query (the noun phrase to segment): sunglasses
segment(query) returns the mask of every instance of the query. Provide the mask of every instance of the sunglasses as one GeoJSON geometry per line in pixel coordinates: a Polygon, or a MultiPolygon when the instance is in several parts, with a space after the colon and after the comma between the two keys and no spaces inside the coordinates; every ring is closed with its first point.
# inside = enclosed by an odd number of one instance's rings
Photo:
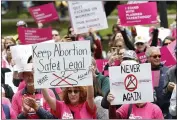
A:
{"type": "Polygon", "coordinates": [[[153,57],[155,60],[158,56],[158,58],[161,58],[161,55],[155,55],[150,57],[153,57]]]}
{"type": "Polygon", "coordinates": [[[53,34],[53,36],[58,36],[58,34],[53,34]]]}
{"type": "Polygon", "coordinates": [[[74,92],[74,94],[80,93],[79,92],[79,90],[75,90],[71,91],[73,90],[68,90],[68,94],[70,94],[74,92]]]}
{"type": "Polygon", "coordinates": [[[136,43],[136,45],[143,45],[145,43],[136,43]]]}

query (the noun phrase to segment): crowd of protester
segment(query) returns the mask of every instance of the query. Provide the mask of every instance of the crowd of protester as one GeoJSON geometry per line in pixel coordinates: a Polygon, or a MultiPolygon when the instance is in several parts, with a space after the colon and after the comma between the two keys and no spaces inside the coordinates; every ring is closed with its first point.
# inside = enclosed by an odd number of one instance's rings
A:
{"type": "MultiPolygon", "coordinates": [[[[132,26],[130,29],[120,25],[120,20],[112,26],[112,35],[110,38],[108,45],[108,51],[106,57],[103,57],[103,49],[101,37],[97,32],[92,29],[89,30],[88,33],[76,35],[73,28],[69,25],[67,35],[61,36],[59,31],[55,30],[52,30],[53,42],[70,42],[80,40],[89,40],[91,45],[92,59],[92,64],[93,86],[81,87],[75,87],[43,89],[34,89],[34,79],[33,70],[20,72],[14,71],[14,66],[15,64],[12,58],[10,47],[21,44],[17,34],[13,36],[5,36],[1,38],[1,49],[2,53],[1,60],[2,60],[1,67],[2,100],[2,119],[165,119],[169,119],[176,118],[176,89],[177,69],[176,65],[169,68],[161,63],[160,59],[162,54],[160,51],[160,47],[169,45],[171,43],[176,40],[176,27],[174,24],[169,28],[171,31],[171,35],[162,40],[158,36],[160,31],[155,27],[150,27],[149,31],[150,39],[148,43],[141,35],[137,35],[136,31],[136,27],[132,26]],[[154,103],[147,102],[143,103],[116,105],[110,105],[110,102],[114,100],[115,96],[112,95],[110,91],[110,86],[109,75],[105,75],[104,71],[110,67],[114,61],[119,60],[121,65],[141,64],[136,54],[142,53],[144,51],[147,58],[146,62],[151,64],[152,71],[160,70],[159,86],[154,88],[154,103]],[[13,71],[13,79],[11,82],[19,89],[15,93],[9,84],[5,84],[5,73],[13,71]],[[97,67],[96,60],[98,59],[107,59],[108,63],[104,66],[104,70],[100,72],[97,67]]],[[[17,22],[17,27],[28,27],[27,23],[24,21],[17,22]]],[[[32,64],[34,59],[30,55],[27,63],[32,64]]],[[[177,57],[177,46],[173,49],[177,57]]],[[[43,26],[40,22],[37,27],[41,28],[43,26]]]]}

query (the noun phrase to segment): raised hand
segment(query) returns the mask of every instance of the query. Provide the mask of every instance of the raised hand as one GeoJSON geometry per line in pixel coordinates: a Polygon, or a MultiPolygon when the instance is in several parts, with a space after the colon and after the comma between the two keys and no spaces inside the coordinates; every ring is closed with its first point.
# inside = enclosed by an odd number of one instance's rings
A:
{"type": "Polygon", "coordinates": [[[114,99],[115,97],[110,93],[109,93],[107,97],[107,100],[110,104],[114,99]]]}

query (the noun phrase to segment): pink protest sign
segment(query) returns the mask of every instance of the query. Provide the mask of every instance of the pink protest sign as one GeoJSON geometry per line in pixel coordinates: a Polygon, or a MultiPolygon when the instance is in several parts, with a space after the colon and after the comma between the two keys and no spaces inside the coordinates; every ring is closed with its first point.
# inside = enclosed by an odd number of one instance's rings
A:
{"type": "Polygon", "coordinates": [[[159,69],[158,71],[152,71],[152,81],[153,87],[158,87],[159,85],[160,73],[159,69]]]}
{"type": "Polygon", "coordinates": [[[141,63],[145,63],[147,60],[145,53],[144,52],[142,53],[137,54],[137,56],[141,63]]]}
{"type": "MultiPolygon", "coordinates": [[[[96,60],[97,67],[99,72],[102,72],[103,71],[105,66],[108,62],[108,60],[103,59],[100,59],[96,60]]],[[[118,60],[114,62],[111,66],[118,66],[120,64],[120,60],[119,62],[118,60]]]]}
{"type": "MultiPolygon", "coordinates": [[[[175,52],[171,53],[170,50],[167,48],[169,47],[164,46],[166,47],[163,47],[160,49],[161,53],[161,62],[167,66],[168,67],[170,67],[176,64],[176,60],[173,54],[175,52]]],[[[173,47],[173,49],[174,49],[174,48],[173,47]]]]}
{"type": "Polygon", "coordinates": [[[50,22],[56,20],[60,19],[59,18],[58,14],[55,8],[53,3],[48,3],[50,4],[40,5],[42,6],[33,7],[29,8],[29,11],[30,13],[37,23],[45,23],[50,22]]]}
{"type": "Polygon", "coordinates": [[[167,47],[174,58],[176,60],[174,49],[176,45],[176,40],[174,41],[170,44],[167,46],[167,47]]]}
{"type": "Polygon", "coordinates": [[[35,28],[25,28],[19,27],[18,30],[19,39],[22,45],[23,44],[33,44],[42,42],[47,41],[52,39],[52,28],[39,28],[41,29],[35,28]]]}
{"type": "Polygon", "coordinates": [[[156,2],[149,2],[147,3],[132,4],[122,5],[118,5],[118,11],[121,25],[128,26],[139,25],[152,24],[156,24],[157,22],[157,7],[156,2]]]}

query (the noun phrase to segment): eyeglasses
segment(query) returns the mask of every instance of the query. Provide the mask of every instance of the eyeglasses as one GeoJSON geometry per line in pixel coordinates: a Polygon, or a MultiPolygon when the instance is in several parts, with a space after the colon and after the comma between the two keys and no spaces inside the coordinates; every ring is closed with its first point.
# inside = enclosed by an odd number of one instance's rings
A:
{"type": "Polygon", "coordinates": [[[74,92],[74,94],[80,93],[79,92],[79,90],[75,90],[71,91],[73,90],[68,90],[68,94],[70,94],[74,92]]]}
{"type": "Polygon", "coordinates": [[[150,57],[153,57],[155,60],[158,56],[158,58],[161,58],[161,55],[154,55],[150,57]]]}
{"type": "Polygon", "coordinates": [[[53,36],[60,36],[57,34],[53,34],[53,36]]]}
{"type": "Polygon", "coordinates": [[[145,43],[136,43],[136,45],[143,45],[145,43]]]}

